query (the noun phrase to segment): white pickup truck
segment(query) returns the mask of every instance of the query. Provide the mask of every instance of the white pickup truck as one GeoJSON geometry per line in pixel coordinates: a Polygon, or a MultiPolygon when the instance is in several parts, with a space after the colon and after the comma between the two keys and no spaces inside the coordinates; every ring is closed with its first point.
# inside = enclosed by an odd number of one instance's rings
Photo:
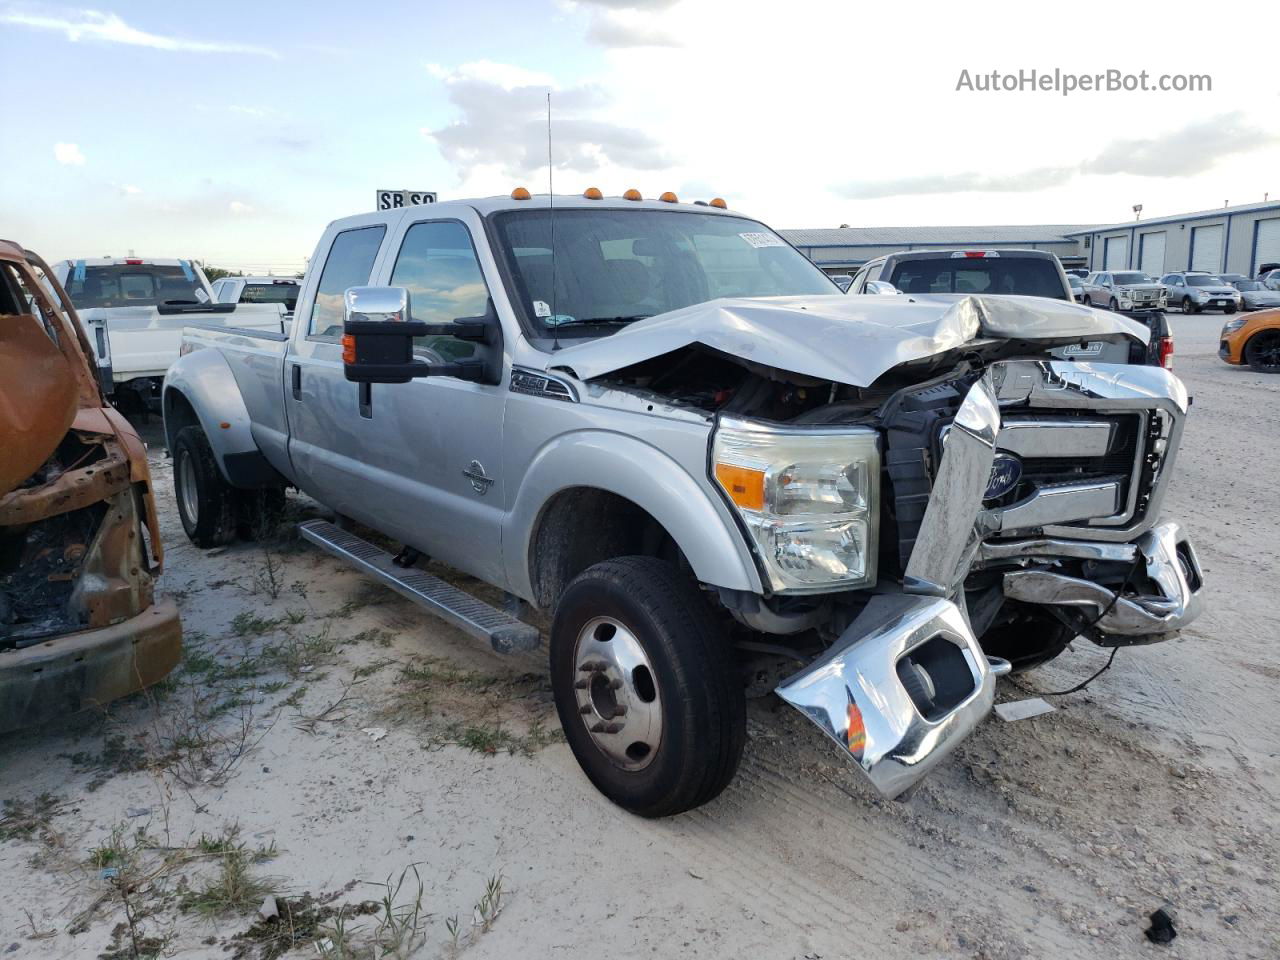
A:
{"type": "Polygon", "coordinates": [[[286,329],[286,305],[279,302],[253,304],[217,303],[201,267],[190,260],[122,257],[62,260],[52,266],[56,278],[69,293],[96,354],[102,389],[120,407],[158,410],[161,386],[167,368],[178,357],[183,327],[194,324],[209,324],[280,332],[286,329]]]}

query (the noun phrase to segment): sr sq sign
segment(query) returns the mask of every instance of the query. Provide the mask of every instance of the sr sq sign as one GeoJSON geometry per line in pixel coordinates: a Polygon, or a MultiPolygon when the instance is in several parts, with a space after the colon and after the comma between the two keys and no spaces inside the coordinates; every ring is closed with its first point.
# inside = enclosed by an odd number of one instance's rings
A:
{"type": "Polygon", "coordinates": [[[386,210],[428,204],[437,202],[437,193],[426,191],[394,190],[378,190],[376,194],[376,210],[386,210]]]}

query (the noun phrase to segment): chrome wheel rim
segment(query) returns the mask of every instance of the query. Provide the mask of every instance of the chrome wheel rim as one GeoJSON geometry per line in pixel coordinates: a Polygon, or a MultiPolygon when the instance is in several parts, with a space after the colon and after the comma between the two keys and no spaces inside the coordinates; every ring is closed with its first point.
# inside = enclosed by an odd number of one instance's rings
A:
{"type": "Polygon", "coordinates": [[[191,457],[186,450],[180,452],[177,468],[179,495],[185,517],[193,527],[198,523],[198,494],[194,464],[191,457]]]}
{"type": "Polygon", "coordinates": [[[628,770],[640,770],[652,762],[660,746],[663,730],[661,702],[653,666],[643,647],[630,629],[614,618],[601,617],[589,621],[578,634],[574,652],[574,692],[578,714],[595,746],[614,764],[628,770]]]}

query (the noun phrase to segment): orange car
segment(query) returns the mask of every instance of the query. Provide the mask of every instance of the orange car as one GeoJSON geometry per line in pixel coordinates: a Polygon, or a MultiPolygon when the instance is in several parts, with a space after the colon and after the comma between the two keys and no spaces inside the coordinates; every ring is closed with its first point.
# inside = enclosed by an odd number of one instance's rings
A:
{"type": "Polygon", "coordinates": [[[1248,364],[1255,371],[1265,373],[1280,373],[1280,309],[1271,309],[1232,318],[1224,324],[1220,337],[1219,356],[1229,364],[1238,365],[1248,364]]]}

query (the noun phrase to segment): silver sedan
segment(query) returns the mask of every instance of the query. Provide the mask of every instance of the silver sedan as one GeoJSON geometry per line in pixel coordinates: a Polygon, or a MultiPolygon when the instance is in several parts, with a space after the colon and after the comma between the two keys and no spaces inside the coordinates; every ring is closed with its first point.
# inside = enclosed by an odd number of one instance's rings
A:
{"type": "Polygon", "coordinates": [[[1242,309],[1247,310],[1267,309],[1280,306],[1280,290],[1270,289],[1260,281],[1244,279],[1233,282],[1233,286],[1240,292],[1242,299],[1242,309]]]}

